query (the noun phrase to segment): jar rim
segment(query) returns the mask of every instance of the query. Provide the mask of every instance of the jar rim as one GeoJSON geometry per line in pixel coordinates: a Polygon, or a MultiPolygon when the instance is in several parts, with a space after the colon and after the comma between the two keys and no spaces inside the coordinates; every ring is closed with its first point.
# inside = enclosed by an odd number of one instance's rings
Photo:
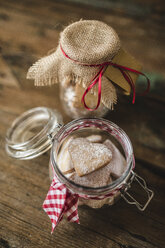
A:
{"type": "MultiPolygon", "coordinates": [[[[79,118],[81,119],[74,120],[63,126],[59,131],[54,137],[54,139],[51,151],[51,160],[53,168],[58,178],[63,181],[66,186],[70,189],[77,193],[84,194],[93,195],[91,196],[105,194],[110,191],[120,187],[127,179],[129,177],[130,173],[134,166],[134,157],[132,145],[130,140],[126,133],[118,126],[114,123],[108,120],[101,118],[79,118]],[[55,148],[60,137],[65,131],[65,130],[69,128],[73,125],[78,124],[85,121],[95,123],[101,122],[105,124],[110,125],[110,127],[118,131],[118,133],[122,134],[122,135],[127,143],[130,153],[129,151],[129,156],[127,156],[127,167],[123,174],[121,176],[111,183],[107,185],[99,187],[90,187],[78,184],[74,182],[68,178],[62,173],[57,164],[55,158],[55,148]]],[[[122,147],[123,147],[121,143],[120,143],[122,147]]]]}
{"type": "Polygon", "coordinates": [[[46,124],[37,134],[26,141],[25,142],[21,142],[18,144],[17,142],[13,142],[10,138],[10,137],[14,131],[15,127],[21,123],[24,118],[24,120],[30,115],[28,114],[33,114],[33,113],[37,114],[35,113],[40,110],[41,112],[41,110],[47,112],[49,115],[49,119],[48,121],[49,121],[51,116],[51,112],[50,109],[49,109],[45,107],[35,107],[37,108],[33,108],[24,112],[14,120],[11,126],[7,131],[6,136],[6,140],[7,144],[13,145],[22,146],[29,144],[29,142],[33,141],[35,139],[47,129],[48,123],[48,122],[46,124]]]}
{"type": "Polygon", "coordinates": [[[24,112],[14,120],[10,127],[7,131],[6,136],[6,152],[11,156],[16,158],[25,160],[26,159],[31,159],[36,157],[42,154],[51,148],[52,143],[48,137],[49,133],[55,132],[60,123],[61,125],[62,123],[62,119],[60,113],[58,113],[58,111],[45,107],[35,107],[24,112]],[[30,129],[36,126],[34,125],[37,124],[42,127],[41,128],[40,130],[36,132],[33,136],[28,138],[27,140],[23,141],[19,138],[24,138],[22,137],[32,130],[30,129]],[[20,140],[13,140],[13,136],[18,137],[20,140]],[[24,131],[21,134],[16,130],[19,129],[24,131]],[[45,122],[42,124],[41,120],[45,122]]]}

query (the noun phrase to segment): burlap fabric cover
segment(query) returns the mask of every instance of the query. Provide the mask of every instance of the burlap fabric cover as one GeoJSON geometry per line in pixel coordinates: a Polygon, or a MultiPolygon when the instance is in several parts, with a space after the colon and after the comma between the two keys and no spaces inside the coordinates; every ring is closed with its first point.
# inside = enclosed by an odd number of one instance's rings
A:
{"type": "MultiPolygon", "coordinates": [[[[59,44],[55,52],[37,61],[29,70],[27,74],[27,79],[34,79],[35,85],[40,86],[50,85],[61,82],[65,82],[65,80],[74,80],[76,84],[79,84],[86,89],[93,78],[97,73],[101,67],[90,67],[81,65],[65,57],[61,50],[60,45],[68,56],[72,59],[84,64],[99,64],[107,61],[111,61],[118,52],[120,48],[120,41],[118,36],[114,29],[106,24],[102,22],[93,20],[82,20],[74,23],[66,27],[60,36],[59,44]]],[[[102,96],[101,101],[106,107],[111,108],[116,101],[116,93],[115,88],[111,82],[107,78],[103,76],[102,81],[102,96]]],[[[97,95],[97,84],[89,94],[94,93],[94,95],[97,95]]]]}

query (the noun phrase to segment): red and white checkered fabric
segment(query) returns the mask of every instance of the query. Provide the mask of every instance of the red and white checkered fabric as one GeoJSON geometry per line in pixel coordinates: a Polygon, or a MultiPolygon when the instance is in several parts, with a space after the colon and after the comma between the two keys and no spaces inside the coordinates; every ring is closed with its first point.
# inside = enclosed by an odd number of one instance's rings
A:
{"type": "Polygon", "coordinates": [[[58,223],[62,220],[64,214],[67,217],[68,221],[73,222],[79,223],[78,210],[78,195],[74,194],[73,194],[67,189],[65,185],[59,182],[55,176],[54,178],[51,185],[45,200],[43,204],[43,208],[44,210],[48,215],[51,220],[52,224],[52,232],[53,232],[58,223]]]}
{"type": "Polygon", "coordinates": [[[105,198],[112,197],[120,190],[122,186],[120,188],[116,188],[113,192],[109,192],[111,193],[105,195],[97,196],[80,195],[71,193],[67,187],[63,184],[59,182],[55,175],[45,200],[43,204],[43,208],[44,210],[48,215],[51,220],[52,224],[52,233],[57,225],[62,219],[64,215],[66,216],[68,221],[71,222],[75,222],[79,224],[78,207],[78,200],[80,196],[80,198],[91,199],[100,200],[105,198]]]}

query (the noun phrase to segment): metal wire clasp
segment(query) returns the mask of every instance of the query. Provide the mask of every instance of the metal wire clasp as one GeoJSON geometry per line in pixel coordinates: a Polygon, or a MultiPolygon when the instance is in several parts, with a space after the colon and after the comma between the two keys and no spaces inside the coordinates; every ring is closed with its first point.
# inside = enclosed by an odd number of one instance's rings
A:
{"type": "Polygon", "coordinates": [[[131,176],[128,183],[125,184],[124,187],[120,190],[122,198],[128,203],[132,205],[136,205],[136,206],[140,211],[144,211],[150,202],[154,195],[154,192],[148,188],[146,183],[144,179],[132,171],[131,174],[131,176]],[[144,204],[138,202],[131,194],[127,192],[131,187],[131,185],[133,182],[137,182],[143,189],[147,194],[148,199],[147,200],[144,204]]]}
{"type": "Polygon", "coordinates": [[[51,131],[48,133],[47,134],[48,139],[51,141],[52,144],[54,140],[54,137],[58,131],[59,129],[60,131],[60,129],[63,125],[58,123],[56,127],[55,131],[51,131]]]}

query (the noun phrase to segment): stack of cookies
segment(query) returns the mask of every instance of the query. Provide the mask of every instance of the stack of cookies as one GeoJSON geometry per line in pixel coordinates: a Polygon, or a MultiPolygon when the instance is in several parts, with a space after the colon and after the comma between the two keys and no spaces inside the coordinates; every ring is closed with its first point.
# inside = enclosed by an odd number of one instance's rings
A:
{"type": "Polygon", "coordinates": [[[88,187],[101,187],[109,184],[116,179],[122,175],[126,167],[126,162],[123,156],[115,145],[108,139],[103,142],[101,135],[93,135],[86,137],[77,137],[71,136],[63,145],[58,156],[57,163],[59,167],[63,174],[71,180],[77,184],[88,187]]]}

